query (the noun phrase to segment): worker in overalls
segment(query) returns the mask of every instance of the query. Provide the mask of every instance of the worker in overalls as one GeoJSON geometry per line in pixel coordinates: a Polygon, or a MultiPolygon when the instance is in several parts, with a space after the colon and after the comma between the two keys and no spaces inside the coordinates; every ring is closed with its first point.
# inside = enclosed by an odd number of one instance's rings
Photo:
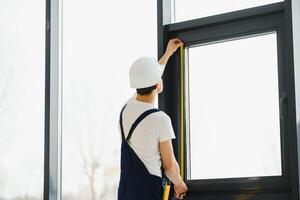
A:
{"type": "Polygon", "coordinates": [[[120,127],[122,140],[121,153],[121,169],[120,180],[118,190],[118,200],[162,200],[163,194],[162,175],[162,170],[173,184],[176,198],[183,199],[187,190],[187,186],[182,180],[179,167],[174,155],[171,140],[175,138],[174,130],[173,130],[170,117],[166,113],[155,108],[154,103],[157,95],[163,91],[163,86],[162,77],[165,66],[172,55],[183,44],[178,38],[169,40],[166,51],[159,61],[153,58],[143,57],[136,60],[132,65],[129,72],[130,80],[130,86],[137,91],[135,95],[129,99],[122,109],[120,115],[120,127]]]}

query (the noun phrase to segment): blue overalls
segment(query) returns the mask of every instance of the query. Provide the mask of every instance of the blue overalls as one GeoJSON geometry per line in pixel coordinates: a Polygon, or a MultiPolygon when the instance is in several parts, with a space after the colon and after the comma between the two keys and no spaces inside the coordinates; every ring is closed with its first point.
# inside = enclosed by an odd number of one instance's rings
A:
{"type": "Polygon", "coordinates": [[[119,185],[118,190],[118,200],[162,200],[163,190],[162,182],[162,178],[154,175],[150,174],[146,167],[128,143],[133,132],[139,123],[146,117],[152,113],[160,111],[157,109],[151,109],[146,111],[138,117],[131,127],[127,137],[125,138],[122,121],[122,114],[126,106],[125,104],[120,114],[120,127],[122,136],[121,155],[121,172],[119,185]]]}

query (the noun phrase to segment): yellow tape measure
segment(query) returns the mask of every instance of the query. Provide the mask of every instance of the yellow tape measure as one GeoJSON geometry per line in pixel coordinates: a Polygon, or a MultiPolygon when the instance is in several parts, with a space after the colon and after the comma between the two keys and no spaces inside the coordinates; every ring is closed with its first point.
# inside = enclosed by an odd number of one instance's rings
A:
{"type": "Polygon", "coordinates": [[[180,119],[181,123],[180,128],[181,126],[180,135],[180,159],[181,177],[184,178],[184,48],[182,45],[180,48],[180,62],[181,78],[180,76],[181,82],[181,94],[180,105],[181,109],[180,113],[181,113],[180,119]]]}
{"type": "Polygon", "coordinates": [[[171,185],[170,183],[166,182],[164,189],[163,200],[169,200],[169,196],[171,185]]]}

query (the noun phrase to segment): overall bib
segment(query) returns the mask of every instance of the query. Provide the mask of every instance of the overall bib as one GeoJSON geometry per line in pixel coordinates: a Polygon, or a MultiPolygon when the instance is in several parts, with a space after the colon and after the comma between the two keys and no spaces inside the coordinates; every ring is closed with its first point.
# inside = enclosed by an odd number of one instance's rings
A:
{"type": "Polygon", "coordinates": [[[146,117],[152,113],[160,111],[157,109],[151,109],[146,111],[138,117],[131,127],[127,137],[125,138],[122,121],[122,113],[126,106],[126,104],[122,110],[120,116],[120,127],[122,136],[121,155],[121,172],[119,185],[118,190],[118,200],[162,200],[163,190],[162,182],[162,178],[154,175],[150,174],[146,167],[128,143],[133,132],[139,123],[146,117]]]}

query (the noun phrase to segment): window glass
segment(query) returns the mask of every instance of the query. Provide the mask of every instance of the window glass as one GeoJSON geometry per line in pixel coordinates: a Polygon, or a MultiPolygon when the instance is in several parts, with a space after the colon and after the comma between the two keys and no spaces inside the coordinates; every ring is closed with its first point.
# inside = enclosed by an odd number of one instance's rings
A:
{"type": "Polygon", "coordinates": [[[45,79],[45,1],[35,0],[22,1],[14,0],[0,1],[0,25],[1,29],[0,34],[0,200],[15,200],[19,199],[34,200],[41,200],[43,197],[44,141],[45,79]]]}
{"type": "Polygon", "coordinates": [[[62,128],[62,200],[107,200],[116,199],[117,187],[119,176],[119,169],[121,137],[118,126],[119,114],[123,105],[135,92],[129,85],[129,68],[133,61],[141,56],[148,56],[157,57],[156,18],[156,1],[119,1],[117,5],[114,1],[103,1],[89,0],[85,1],[73,0],[63,0],[63,73],[62,77],[63,83],[62,128]]]}
{"type": "Polygon", "coordinates": [[[173,12],[175,22],[179,22],[189,20],[220,14],[239,10],[255,7],[273,3],[275,3],[283,1],[284,0],[245,0],[241,1],[235,0],[222,0],[224,1],[214,0],[205,1],[197,0],[174,0],[174,14],[173,12]]]}
{"type": "Polygon", "coordinates": [[[282,174],[281,165],[280,126],[279,108],[277,50],[277,42],[276,33],[269,34],[199,46],[187,49],[188,53],[190,96],[190,128],[190,164],[190,179],[206,179],[263,176],[276,176],[282,174]]]}

